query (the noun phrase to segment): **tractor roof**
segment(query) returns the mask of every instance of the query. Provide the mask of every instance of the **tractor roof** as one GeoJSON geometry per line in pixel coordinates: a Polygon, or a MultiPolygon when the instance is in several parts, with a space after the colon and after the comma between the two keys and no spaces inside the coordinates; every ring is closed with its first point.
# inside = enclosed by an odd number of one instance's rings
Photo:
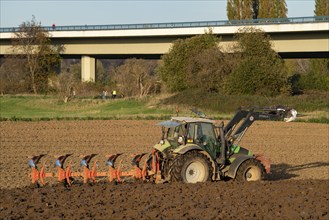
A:
{"type": "Polygon", "coordinates": [[[215,122],[215,121],[208,119],[204,118],[200,118],[186,117],[172,117],[172,119],[170,120],[175,121],[182,123],[186,123],[199,122],[210,123],[214,124],[215,122]]]}
{"type": "Polygon", "coordinates": [[[157,124],[158,125],[169,128],[174,127],[176,127],[180,125],[181,124],[196,122],[212,123],[213,125],[215,122],[215,121],[208,119],[204,118],[200,118],[184,117],[172,117],[171,120],[165,121],[163,121],[157,124]]]}

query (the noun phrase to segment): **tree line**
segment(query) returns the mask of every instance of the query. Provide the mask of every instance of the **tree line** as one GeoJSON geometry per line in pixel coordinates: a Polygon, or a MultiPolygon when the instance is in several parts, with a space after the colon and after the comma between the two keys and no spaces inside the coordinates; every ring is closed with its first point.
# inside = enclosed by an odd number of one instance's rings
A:
{"type": "MultiPolygon", "coordinates": [[[[272,48],[270,37],[262,30],[248,27],[240,29],[234,36],[237,43],[231,48],[234,53],[227,53],[218,46],[221,39],[214,35],[210,29],[202,35],[174,41],[170,51],[162,56],[160,60],[129,59],[110,62],[102,62],[98,60],[96,64],[96,83],[81,83],[80,63],[75,61],[68,63],[61,59],[60,54],[66,49],[59,45],[55,45],[50,41],[49,33],[42,28],[41,23],[36,21],[34,16],[31,21],[23,22],[20,26],[20,31],[15,33],[13,40],[12,47],[15,56],[8,56],[1,60],[0,73],[0,93],[55,93],[66,96],[73,87],[81,94],[86,90],[86,96],[91,90],[98,91],[105,89],[116,89],[124,96],[144,96],[161,92],[178,92],[188,89],[200,89],[206,92],[213,92],[231,94],[256,94],[272,96],[283,94],[295,94],[307,90],[322,90],[329,91],[329,59],[295,60],[282,60],[272,48]]],[[[287,17],[287,7],[284,0],[267,1],[263,0],[227,0],[227,15],[230,20],[262,18],[287,17]]],[[[329,3],[325,0],[315,0],[315,16],[329,15],[329,3]]]]}

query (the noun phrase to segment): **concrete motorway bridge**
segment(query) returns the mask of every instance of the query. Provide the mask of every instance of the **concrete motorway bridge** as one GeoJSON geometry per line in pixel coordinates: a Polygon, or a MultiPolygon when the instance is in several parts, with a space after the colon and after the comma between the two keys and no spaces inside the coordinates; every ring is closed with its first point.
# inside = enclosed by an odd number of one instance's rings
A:
{"type": "MultiPolygon", "coordinates": [[[[179,38],[186,38],[205,33],[211,27],[212,32],[221,38],[220,47],[229,52],[229,45],[233,43],[233,35],[237,32],[239,28],[251,26],[262,29],[271,36],[274,50],[278,52],[281,57],[286,58],[318,58],[329,57],[329,16],[323,16],[319,17],[284,18],[276,19],[262,19],[250,20],[222,21],[170,23],[105,25],[67,26],[43,27],[50,32],[51,39],[54,44],[62,44],[66,48],[62,55],[65,58],[81,58],[81,72],[83,81],[95,81],[95,59],[104,58],[132,58],[130,57],[142,58],[159,59],[161,55],[167,53],[175,40],[179,38]]],[[[14,32],[19,30],[19,28],[0,28],[0,56],[11,54],[11,40],[14,36],[14,32]]]]}

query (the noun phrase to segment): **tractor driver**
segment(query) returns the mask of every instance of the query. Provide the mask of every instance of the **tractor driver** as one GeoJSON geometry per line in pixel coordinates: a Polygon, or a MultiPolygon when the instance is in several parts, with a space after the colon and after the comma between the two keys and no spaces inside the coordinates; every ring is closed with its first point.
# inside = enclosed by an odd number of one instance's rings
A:
{"type": "Polygon", "coordinates": [[[181,145],[185,144],[184,138],[186,134],[187,124],[183,124],[185,125],[181,125],[175,128],[174,134],[174,138],[178,140],[176,141],[181,145]]]}

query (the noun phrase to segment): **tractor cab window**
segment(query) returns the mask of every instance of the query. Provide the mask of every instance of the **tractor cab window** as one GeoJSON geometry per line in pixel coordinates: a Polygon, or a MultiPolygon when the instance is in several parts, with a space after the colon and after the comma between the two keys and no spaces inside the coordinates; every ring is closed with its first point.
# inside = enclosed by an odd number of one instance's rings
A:
{"type": "Polygon", "coordinates": [[[213,125],[208,123],[197,123],[197,130],[196,135],[197,133],[197,139],[202,143],[207,141],[208,140],[215,140],[216,138],[214,130],[213,125]]]}
{"type": "Polygon", "coordinates": [[[195,143],[199,143],[203,142],[207,139],[211,139],[216,140],[215,132],[212,124],[208,123],[190,123],[188,126],[187,138],[187,142],[190,143],[194,142],[195,143]]]}
{"type": "Polygon", "coordinates": [[[214,157],[218,153],[219,149],[219,144],[216,138],[216,134],[213,125],[209,123],[203,123],[197,122],[195,123],[190,123],[188,127],[187,138],[187,143],[193,143],[197,144],[202,147],[214,157]]]}
{"type": "Polygon", "coordinates": [[[206,136],[206,138],[216,139],[215,131],[213,125],[208,123],[201,123],[202,131],[202,135],[206,136]]]}
{"type": "Polygon", "coordinates": [[[169,128],[168,133],[168,139],[173,140],[177,140],[179,136],[185,136],[186,130],[186,124],[181,124],[181,125],[171,128],[169,128]]]}

